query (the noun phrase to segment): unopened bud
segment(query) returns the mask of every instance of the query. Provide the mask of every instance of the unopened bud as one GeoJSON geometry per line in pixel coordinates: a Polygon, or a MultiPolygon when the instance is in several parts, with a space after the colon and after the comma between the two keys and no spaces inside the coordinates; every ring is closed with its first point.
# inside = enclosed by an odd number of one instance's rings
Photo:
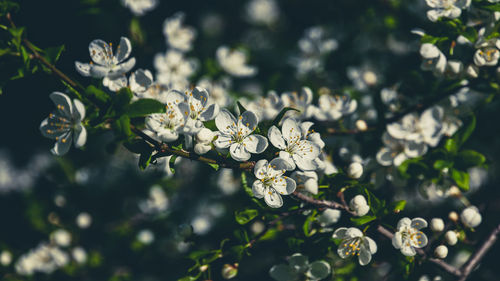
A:
{"type": "Polygon", "coordinates": [[[430,223],[430,229],[436,232],[440,232],[444,230],[445,224],[444,226],[444,221],[440,218],[433,218],[430,223]]]}
{"type": "Polygon", "coordinates": [[[349,205],[351,210],[352,209],[355,212],[357,216],[363,216],[367,214],[369,212],[370,208],[365,198],[361,195],[357,195],[352,199],[351,200],[349,205]]]}
{"type": "Polygon", "coordinates": [[[204,272],[210,267],[207,265],[203,265],[199,267],[200,272],[204,272]]]}
{"type": "Polygon", "coordinates": [[[211,142],[215,136],[215,133],[210,130],[211,129],[203,128],[196,134],[196,142],[199,143],[207,144],[211,142]]]}
{"type": "Polygon", "coordinates": [[[225,279],[231,279],[235,277],[237,275],[238,271],[238,263],[233,264],[235,265],[228,264],[224,264],[223,268],[222,269],[222,277],[225,279]]]}
{"type": "Polygon", "coordinates": [[[199,155],[201,155],[205,154],[212,149],[212,147],[211,145],[207,145],[202,143],[197,143],[194,147],[194,152],[199,155]]]}
{"type": "Polygon", "coordinates": [[[468,227],[472,228],[476,227],[481,223],[482,219],[482,217],[478,210],[476,206],[470,206],[463,210],[460,216],[460,218],[463,224],[468,227]]]}
{"type": "Polygon", "coordinates": [[[456,244],[458,240],[458,238],[456,232],[450,230],[445,233],[445,240],[448,245],[452,246],[456,244]]]}
{"type": "Polygon", "coordinates": [[[453,211],[451,212],[450,212],[448,217],[451,221],[456,222],[458,221],[459,217],[457,213],[453,211]]]}
{"type": "Polygon", "coordinates": [[[364,120],[360,119],[358,120],[357,120],[355,124],[357,129],[361,131],[366,131],[368,128],[367,124],[364,120]]]}
{"type": "Polygon", "coordinates": [[[461,196],[462,193],[461,192],[457,186],[453,185],[453,187],[452,185],[448,191],[449,195],[452,196],[457,197],[461,196]]]}
{"type": "Polygon", "coordinates": [[[362,176],[363,172],[363,167],[360,163],[356,162],[354,162],[350,164],[348,168],[348,176],[354,179],[358,179],[362,176]]]}
{"type": "Polygon", "coordinates": [[[434,252],[435,256],[441,259],[443,259],[447,257],[448,253],[448,249],[445,245],[441,245],[437,247],[436,248],[434,252]]]}

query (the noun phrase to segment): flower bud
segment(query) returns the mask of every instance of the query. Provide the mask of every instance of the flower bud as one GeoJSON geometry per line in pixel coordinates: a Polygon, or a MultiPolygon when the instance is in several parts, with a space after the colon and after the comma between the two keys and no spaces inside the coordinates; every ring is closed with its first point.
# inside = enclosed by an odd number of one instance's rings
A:
{"type": "Polygon", "coordinates": [[[457,237],[457,235],[455,231],[447,231],[445,234],[445,240],[448,245],[452,246],[456,244],[458,240],[457,237]]]}
{"type": "Polygon", "coordinates": [[[208,265],[205,264],[205,265],[200,266],[199,268],[200,272],[204,272],[208,269],[208,265]]]}
{"type": "Polygon", "coordinates": [[[355,163],[351,163],[348,168],[348,176],[355,179],[359,179],[362,176],[363,172],[363,167],[360,163],[354,162],[355,163]]]}
{"type": "Polygon", "coordinates": [[[460,216],[460,218],[463,224],[468,227],[472,228],[476,227],[481,223],[482,219],[482,217],[478,210],[476,206],[470,206],[463,210],[460,216]]]}
{"type": "Polygon", "coordinates": [[[210,130],[206,128],[202,128],[196,135],[196,142],[199,143],[207,144],[211,142],[215,136],[215,133],[210,130]]]}
{"type": "Polygon", "coordinates": [[[453,187],[452,185],[448,191],[448,194],[451,196],[457,197],[461,196],[461,192],[457,186],[453,185],[453,187]]]}
{"type": "Polygon", "coordinates": [[[9,266],[12,261],[12,254],[8,251],[5,250],[0,253],[0,264],[2,264],[4,266],[9,266]]]}
{"type": "Polygon", "coordinates": [[[444,230],[445,224],[444,226],[444,221],[440,218],[433,218],[430,223],[430,228],[435,232],[440,232],[444,230]]]}
{"type": "Polygon", "coordinates": [[[441,259],[443,259],[447,257],[448,252],[448,248],[444,245],[437,246],[434,252],[435,256],[441,259]]]}
{"type": "Polygon", "coordinates": [[[364,120],[360,119],[358,120],[357,120],[355,124],[357,129],[360,131],[366,131],[368,128],[367,124],[364,120]]]}
{"type": "Polygon", "coordinates": [[[233,264],[235,265],[225,264],[224,265],[222,269],[222,277],[225,279],[231,279],[235,277],[237,275],[238,271],[238,263],[233,264]]]}
{"type": "Polygon", "coordinates": [[[212,149],[212,147],[211,145],[207,145],[202,143],[197,143],[194,147],[194,152],[199,155],[202,155],[206,153],[212,149]]]}
{"type": "Polygon", "coordinates": [[[351,200],[349,205],[351,210],[352,209],[355,212],[357,216],[363,216],[367,214],[369,212],[370,208],[367,203],[366,199],[362,195],[358,195],[351,199],[351,200]]]}
{"type": "Polygon", "coordinates": [[[456,222],[457,222],[459,218],[457,213],[453,211],[449,213],[449,216],[448,216],[451,221],[456,222]]]}
{"type": "Polygon", "coordinates": [[[92,218],[89,213],[83,212],[77,216],[76,221],[78,226],[83,229],[87,228],[91,225],[92,221],[92,218]]]}

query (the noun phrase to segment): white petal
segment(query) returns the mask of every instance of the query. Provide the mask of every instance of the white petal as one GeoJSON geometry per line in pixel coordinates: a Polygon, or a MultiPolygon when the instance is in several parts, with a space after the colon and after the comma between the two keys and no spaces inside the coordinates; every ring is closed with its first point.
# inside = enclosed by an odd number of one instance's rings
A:
{"type": "Polygon", "coordinates": [[[392,240],[392,244],[394,248],[399,249],[401,248],[403,244],[402,240],[402,236],[400,232],[396,232],[393,237],[392,240]]]}
{"type": "Polygon", "coordinates": [[[87,138],[87,131],[85,127],[81,125],[80,124],[74,132],[74,143],[76,148],[79,148],[84,146],[86,142],[87,138]]]}
{"type": "Polygon", "coordinates": [[[415,218],[411,220],[411,227],[418,229],[424,228],[428,226],[428,223],[422,218],[415,218]]]}
{"type": "Polygon", "coordinates": [[[90,66],[90,75],[95,78],[102,78],[107,76],[110,71],[111,70],[107,67],[94,64],[90,66]]]}
{"type": "Polygon", "coordinates": [[[283,205],[283,201],[281,196],[275,191],[272,189],[270,187],[264,195],[264,199],[267,205],[271,207],[272,208],[278,208],[282,206],[283,205]]]}
{"type": "Polygon", "coordinates": [[[312,171],[317,169],[318,167],[317,163],[313,160],[315,159],[309,159],[303,158],[303,157],[296,154],[295,153],[292,157],[296,164],[298,168],[304,171],[312,171]]]}
{"type": "Polygon", "coordinates": [[[400,220],[397,225],[397,228],[398,230],[402,228],[400,227],[407,226],[411,226],[411,220],[407,217],[405,217],[401,219],[400,220]]]}
{"type": "Polygon", "coordinates": [[[341,227],[339,228],[334,232],[332,237],[336,239],[344,239],[346,238],[346,234],[348,229],[345,227],[341,227]]]}
{"type": "Polygon", "coordinates": [[[72,116],[73,108],[72,103],[69,97],[65,94],[58,92],[53,92],[49,96],[58,109],[58,110],[63,116],[67,118],[71,118],[72,116]]]}
{"type": "Polygon", "coordinates": [[[251,111],[246,111],[242,114],[241,114],[240,118],[238,121],[238,128],[241,128],[240,124],[248,128],[249,128],[250,132],[254,130],[257,127],[258,123],[258,119],[256,115],[251,111]]]}
{"type": "Polygon", "coordinates": [[[369,250],[371,254],[375,254],[377,251],[377,245],[374,240],[369,237],[365,237],[364,240],[367,243],[368,249],[369,250]]]}
{"type": "Polygon", "coordinates": [[[228,148],[232,143],[232,137],[227,135],[219,135],[215,141],[213,142],[216,147],[222,149],[224,148],[228,148]]]}
{"type": "Polygon", "coordinates": [[[280,151],[279,154],[279,158],[283,159],[287,164],[286,168],[288,171],[292,171],[295,170],[296,166],[294,159],[291,157],[290,153],[284,151],[280,151]]]}
{"type": "Polygon", "coordinates": [[[321,261],[316,261],[310,264],[310,266],[309,270],[306,275],[313,280],[320,280],[325,278],[328,277],[331,272],[331,269],[330,264],[324,261],[319,260],[321,261]]]}
{"type": "Polygon", "coordinates": [[[77,61],[76,60],[75,65],[77,72],[83,76],[87,77],[91,76],[90,71],[90,64],[84,63],[82,63],[77,61]]]}
{"type": "Polygon", "coordinates": [[[243,140],[243,143],[247,151],[251,153],[259,154],[263,152],[264,152],[268,145],[268,141],[265,137],[260,135],[255,134],[247,137],[243,140]]]}
{"type": "Polygon", "coordinates": [[[200,114],[199,119],[202,121],[208,121],[214,119],[219,113],[219,107],[218,105],[214,103],[209,106],[200,114]]]}
{"type": "Polygon", "coordinates": [[[171,142],[177,140],[179,136],[178,132],[168,129],[157,132],[157,134],[161,141],[167,142],[171,142]]]}
{"type": "Polygon", "coordinates": [[[294,192],[296,188],[296,184],[294,180],[288,177],[276,177],[272,182],[272,186],[279,194],[284,195],[288,195],[294,192]]]}
{"type": "Polygon", "coordinates": [[[290,258],[288,262],[289,262],[290,267],[292,267],[297,272],[304,272],[307,268],[309,264],[308,258],[305,256],[299,253],[294,253],[290,258]]]}
{"type": "Polygon", "coordinates": [[[393,153],[389,148],[385,147],[384,147],[380,149],[376,156],[377,161],[380,165],[384,166],[388,166],[392,165],[393,161],[392,154],[393,153]]]}
{"type": "Polygon", "coordinates": [[[283,264],[279,264],[281,265],[276,265],[271,268],[269,272],[270,275],[274,280],[279,281],[295,281],[299,280],[299,277],[291,267],[283,264]]]}
{"type": "Polygon", "coordinates": [[[370,252],[367,248],[366,245],[362,245],[361,244],[358,258],[360,265],[364,266],[368,264],[371,260],[372,256],[370,252]]]}
{"type": "Polygon", "coordinates": [[[77,99],[74,99],[73,102],[74,107],[73,111],[73,115],[76,121],[77,120],[82,120],[85,118],[85,114],[86,112],[85,107],[81,101],[77,99]]]}
{"type": "Polygon", "coordinates": [[[237,143],[233,143],[230,147],[230,152],[231,156],[234,160],[242,162],[247,160],[250,159],[251,155],[242,144],[237,143]]]}
{"type": "Polygon", "coordinates": [[[69,132],[64,135],[60,137],[58,141],[56,141],[55,145],[51,151],[54,154],[58,156],[61,156],[67,153],[68,152],[71,145],[72,140],[72,136],[71,132],[69,132]]]}
{"type": "Polygon", "coordinates": [[[268,137],[271,142],[273,146],[281,150],[284,150],[286,147],[285,142],[280,131],[277,127],[273,125],[269,130],[268,133],[268,137]]]}
{"type": "Polygon", "coordinates": [[[128,58],[132,50],[132,48],[131,43],[129,39],[125,37],[121,37],[120,42],[117,48],[116,55],[117,62],[120,63],[126,59],[127,58],[128,58]]]}
{"type": "Polygon", "coordinates": [[[104,65],[109,61],[111,60],[112,51],[109,45],[105,42],[103,40],[97,39],[98,40],[93,40],[89,45],[89,52],[91,57],[95,64],[104,65]]]}
{"type": "Polygon", "coordinates": [[[229,134],[233,133],[236,129],[236,125],[237,121],[233,114],[232,114],[226,109],[222,109],[215,119],[216,126],[219,130],[220,131],[229,134]]]}
{"type": "Polygon", "coordinates": [[[116,78],[119,76],[128,72],[134,67],[136,62],[135,58],[134,58],[129,59],[129,60],[118,65],[109,72],[107,76],[108,76],[111,78],[116,78]]]}
{"type": "Polygon", "coordinates": [[[264,159],[258,161],[257,162],[254,167],[254,174],[257,179],[262,179],[266,176],[268,167],[268,161],[264,159]]]}
{"type": "Polygon", "coordinates": [[[294,119],[290,118],[288,118],[283,121],[282,130],[282,135],[283,137],[288,143],[299,140],[301,137],[301,131],[297,123],[294,119]]]}
{"type": "Polygon", "coordinates": [[[252,186],[252,191],[255,197],[259,198],[263,198],[265,193],[265,189],[264,184],[259,180],[255,180],[252,186]]]}
{"type": "Polygon", "coordinates": [[[414,248],[410,246],[408,246],[405,244],[403,245],[402,245],[401,249],[401,253],[406,256],[415,256],[416,254],[416,252],[414,248]]]}
{"type": "Polygon", "coordinates": [[[349,227],[351,228],[348,228],[345,234],[347,238],[351,238],[362,237],[363,235],[363,234],[360,229],[353,227],[349,227]]]}

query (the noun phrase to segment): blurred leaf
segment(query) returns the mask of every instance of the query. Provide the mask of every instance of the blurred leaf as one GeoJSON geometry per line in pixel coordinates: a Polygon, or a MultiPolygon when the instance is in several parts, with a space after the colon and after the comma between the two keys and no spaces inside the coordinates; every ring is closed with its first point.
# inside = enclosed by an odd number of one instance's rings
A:
{"type": "Polygon", "coordinates": [[[371,215],[366,215],[361,217],[355,218],[350,218],[351,221],[357,225],[362,225],[372,221],[376,219],[378,217],[371,215]]]}
{"type": "Polygon", "coordinates": [[[433,165],[433,168],[437,170],[441,170],[445,168],[450,168],[453,164],[452,162],[444,160],[436,160],[433,165]]]}
{"type": "Polygon", "coordinates": [[[7,13],[12,12],[17,12],[19,9],[19,4],[11,1],[7,1],[3,0],[4,1],[0,1],[0,17],[2,17],[6,15],[7,13]]]}
{"type": "Polygon", "coordinates": [[[389,209],[390,210],[395,213],[399,213],[400,211],[404,210],[405,207],[407,202],[405,201],[407,200],[399,200],[401,201],[396,201],[390,204],[389,209]]]}
{"type": "Polygon", "coordinates": [[[62,46],[46,48],[44,51],[43,51],[45,55],[44,56],[50,63],[54,64],[59,60],[60,56],[65,49],[65,45],[60,45],[62,46]]]}
{"type": "Polygon", "coordinates": [[[192,276],[186,276],[177,280],[180,281],[194,281],[199,279],[199,276],[194,277],[192,276]]]}
{"type": "Polygon", "coordinates": [[[133,96],[133,94],[129,88],[126,87],[121,89],[114,95],[110,108],[108,112],[111,116],[115,116],[118,115],[123,112],[125,108],[130,102],[133,96]]]}
{"type": "Polygon", "coordinates": [[[107,103],[111,98],[110,95],[103,91],[99,89],[92,85],[91,85],[86,88],[86,94],[91,96],[103,104],[107,103]]]}
{"type": "Polygon", "coordinates": [[[456,167],[459,168],[465,169],[470,167],[479,166],[483,164],[486,160],[485,156],[478,152],[473,150],[463,150],[457,154],[456,167]]]}
{"type": "Polygon", "coordinates": [[[211,167],[216,171],[218,171],[219,167],[219,164],[207,163],[210,167],[211,167]]]}
{"type": "Polygon", "coordinates": [[[456,170],[458,169],[452,169],[451,172],[451,176],[459,188],[465,191],[469,190],[469,175],[467,172],[456,170]]]}
{"type": "Polygon", "coordinates": [[[466,126],[464,126],[453,135],[452,137],[455,141],[458,147],[462,146],[468,139],[474,130],[476,126],[476,119],[474,115],[471,115],[470,119],[466,126]]]}
{"type": "Polygon", "coordinates": [[[156,100],[152,99],[139,99],[139,100],[128,105],[125,109],[125,114],[126,114],[131,118],[147,116],[147,115],[155,113],[160,113],[165,112],[165,105],[160,102],[156,100]]]}
{"type": "Polygon", "coordinates": [[[242,225],[246,224],[254,219],[258,214],[258,210],[254,209],[243,209],[245,210],[235,211],[235,220],[241,225],[242,225]]]}
{"type": "Polygon", "coordinates": [[[142,170],[146,169],[149,165],[151,160],[153,150],[151,149],[148,151],[144,151],[144,152],[140,154],[138,165],[141,170],[142,170]]]}
{"type": "Polygon", "coordinates": [[[307,218],[304,222],[303,226],[302,228],[305,236],[308,237],[312,236],[313,235],[317,232],[315,231],[317,230],[313,229],[313,223],[316,219],[317,210],[314,210],[313,211],[307,218]]]}
{"type": "Polygon", "coordinates": [[[477,40],[478,34],[475,28],[470,26],[469,26],[460,34],[463,36],[469,40],[469,41],[473,43],[477,40]]]}
{"type": "Polygon", "coordinates": [[[126,115],[122,115],[119,119],[115,120],[113,124],[113,129],[115,132],[118,138],[126,138],[131,136],[132,132],[130,128],[130,118],[126,115]]]}
{"type": "Polygon", "coordinates": [[[458,148],[456,140],[452,138],[445,140],[444,148],[449,152],[454,153],[456,153],[458,150],[458,148]]]}

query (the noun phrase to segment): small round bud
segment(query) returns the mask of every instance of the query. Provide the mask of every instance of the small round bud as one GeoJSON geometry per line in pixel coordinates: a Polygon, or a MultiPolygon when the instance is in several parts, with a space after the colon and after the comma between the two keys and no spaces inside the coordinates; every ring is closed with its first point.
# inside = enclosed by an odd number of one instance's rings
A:
{"type": "Polygon", "coordinates": [[[84,212],[78,215],[76,219],[76,222],[79,227],[83,229],[87,228],[91,225],[92,221],[92,217],[88,213],[84,212]]]}
{"type": "Polygon", "coordinates": [[[201,272],[205,272],[208,268],[210,266],[206,265],[203,265],[199,267],[199,269],[201,272]]]}
{"type": "Polygon", "coordinates": [[[197,143],[194,147],[194,152],[199,155],[201,155],[205,154],[212,149],[211,145],[207,145],[202,143],[197,143]]]}
{"type": "Polygon", "coordinates": [[[459,217],[457,213],[453,211],[451,212],[450,212],[448,217],[451,221],[456,222],[458,221],[459,217]]]}
{"type": "Polygon", "coordinates": [[[478,210],[476,206],[470,206],[463,210],[460,216],[460,218],[463,224],[468,227],[472,228],[476,227],[481,223],[482,219],[482,217],[478,210]]]}
{"type": "Polygon", "coordinates": [[[355,212],[357,216],[363,216],[367,214],[369,212],[370,208],[367,203],[366,199],[361,195],[357,195],[352,199],[351,200],[349,205],[351,210],[352,209],[355,212]]]}
{"type": "Polygon", "coordinates": [[[9,266],[12,261],[12,254],[8,251],[5,250],[0,253],[0,264],[2,264],[4,266],[9,266]]]}
{"type": "Polygon", "coordinates": [[[436,248],[434,252],[435,256],[441,259],[443,259],[447,257],[448,253],[448,249],[445,245],[441,245],[437,247],[436,248]]]}
{"type": "Polygon", "coordinates": [[[225,279],[231,279],[235,277],[237,275],[238,271],[238,263],[233,264],[235,265],[228,264],[224,264],[223,268],[222,269],[222,277],[225,279]]]}
{"type": "Polygon", "coordinates": [[[348,168],[348,176],[354,179],[358,179],[362,176],[363,172],[363,167],[360,163],[354,162],[355,163],[351,163],[348,168]]]}
{"type": "Polygon", "coordinates": [[[85,250],[81,247],[77,247],[72,250],[72,256],[75,261],[80,264],[84,264],[87,260],[87,254],[85,250]]]}
{"type": "Polygon", "coordinates": [[[430,223],[430,228],[435,232],[440,232],[444,230],[445,224],[444,226],[444,221],[440,218],[433,218],[430,223]]]}
{"type": "Polygon", "coordinates": [[[362,76],[363,79],[368,86],[372,86],[376,84],[377,82],[377,78],[376,74],[372,71],[365,71],[362,76]]]}
{"type": "Polygon", "coordinates": [[[360,131],[366,131],[368,128],[367,124],[364,120],[360,119],[358,120],[357,120],[355,124],[357,129],[360,131]]]}
{"type": "Polygon", "coordinates": [[[196,135],[196,142],[200,143],[207,144],[211,142],[215,136],[215,133],[208,129],[206,128],[202,128],[196,135]]]}
{"type": "Polygon", "coordinates": [[[51,233],[50,238],[53,242],[60,246],[65,247],[69,246],[71,242],[71,234],[67,231],[63,229],[59,229],[51,233]]]}
{"type": "Polygon", "coordinates": [[[456,232],[454,231],[447,231],[445,234],[445,240],[448,245],[452,246],[456,244],[458,240],[457,237],[458,239],[456,232]]]}
{"type": "Polygon", "coordinates": [[[452,185],[448,191],[448,194],[451,196],[457,197],[461,196],[461,192],[457,186],[453,185],[453,187],[452,185]]]}
{"type": "Polygon", "coordinates": [[[155,238],[155,236],[153,232],[151,230],[145,229],[146,230],[141,230],[137,235],[137,239],[142,243],[146,245],[148,245],[154,242],[155,238]]]}

